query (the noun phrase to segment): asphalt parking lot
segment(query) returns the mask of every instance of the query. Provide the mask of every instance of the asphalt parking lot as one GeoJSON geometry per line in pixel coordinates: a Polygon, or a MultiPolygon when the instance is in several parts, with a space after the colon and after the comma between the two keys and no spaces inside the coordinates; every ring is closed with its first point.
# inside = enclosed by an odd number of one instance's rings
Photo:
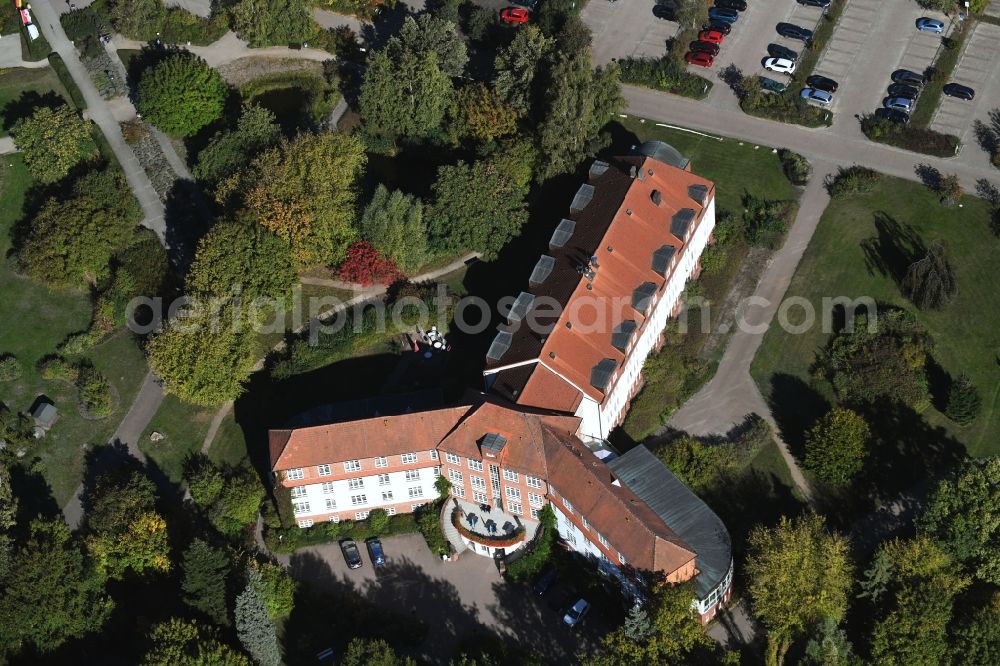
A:
{"type": "Polygon", "coordinates": [[[953,74],[949,81],[969,86],[976,91],[976,97],[972,102],[944,96],[931,124],[931,129],[959,136],[968,149],[973,148],[967,144],[974,144],[973,125],[976,119],[989,125],[989,111],[1000,107],[1000,87],[997,83],[995,72],[1000,59],[1000,26],[981,22],[976,27],[966,44],[965,50],[953,74]]]}
{"type": "Polygon", "coordinates": [[[655,0],[590,0],[580,15],[593,32],[593,56],[595,65],[603,65],[614,59],[633,57],[660,57],[665,53],[667,40],[673,38],[679,28],[678,23],[657,18],[652,13],[655,0]]]}

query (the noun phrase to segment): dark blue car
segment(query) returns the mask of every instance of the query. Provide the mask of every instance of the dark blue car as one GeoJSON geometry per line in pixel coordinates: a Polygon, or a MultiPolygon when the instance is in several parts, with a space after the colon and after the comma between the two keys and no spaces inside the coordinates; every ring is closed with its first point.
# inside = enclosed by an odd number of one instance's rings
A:
{"type": "Polygon", "coordinates": [[[716,7],[712,7],[709,11],[710,20],[721,21],[731,24],[735,23],[739,17],[739,12],[735,10],[716,7]]]}
{"type": "Polygon", "coordinates": [[[382,544],[378,538],[369,538],[366,543],[373,566],[378,567],[384,566],[386,562],[382,544]]]}

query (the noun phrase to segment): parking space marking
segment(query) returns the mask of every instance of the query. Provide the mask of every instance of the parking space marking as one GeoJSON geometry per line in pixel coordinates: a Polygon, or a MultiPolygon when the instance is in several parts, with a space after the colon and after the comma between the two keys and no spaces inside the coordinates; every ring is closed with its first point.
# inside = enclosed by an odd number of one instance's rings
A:
{"type": "Polygon", "coordinates": [[[680,29],[677,23],[656,18],[652,14],[654,0],[639,0],[631,2],[589,2],[582,12],[582,18],[593,33],[592,48],[595,64],[602,65],[616,59],[631,57],[660,57],[665,53],[667,40],[673,37],[680,29]]]}
{"type": "MultiPolygon", "coordinates": [[[[944,96],[930,125],[934,130],[959,136],[964,144],[976,141],[973,137],[973,125],[976,120],[989,124],[989,111],[1000,106],[1000,86],[996,85],[995,69],[1000,60],[1000,26],[979,22],[966,44],[965,51],[959,61],[950,81],[969,86],[976,90],[976,99],[971,101],[944,96]]],[[[967,149],[976,149],[967,145],[967,149]]]]}

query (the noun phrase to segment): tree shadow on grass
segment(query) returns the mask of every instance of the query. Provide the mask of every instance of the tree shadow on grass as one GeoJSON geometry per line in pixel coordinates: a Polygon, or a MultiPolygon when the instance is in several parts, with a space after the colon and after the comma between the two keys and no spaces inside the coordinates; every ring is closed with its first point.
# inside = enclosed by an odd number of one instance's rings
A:
{"type": "Polygon", "coordinates": [[[166,241],[171,261],[180,274],[184,274],[193,260],[197,243],[211,226],[213,219],[213,211],[200,188],[193,180],[179,179],[174,182],[165,202],[164,220],[166,241]]]}
{"type": "Polygon", "coordinates": [[[30,90],[21,93],[18,98],[7,103],[2,109],[3,127],[11,128],[17,121],[31,116],[37,109],[42,107],[57,108],[67,104],[66,100],[56,93],[51,91],[40,94],[39,92],[30,90]]]}
{"type": "Polygon", "coordinates": [[[778,373],[771,377],[771,389],[768,401],[781,436],[794,456],[801,461],[804,457],[804,444],[806,432],[832,407],[829,400],[800,378],[790,374],[778,373]]]}
{"type": "Polygon", "coordinates": [[[910,225],[901,223],[882,210],[874,214],[874,219],[877,235],[861,242],[861,246],[865,256],[866,266],[870,275],[878,274],[892,279],[899,285],[909,265],[926,253],[926,247],[916,230],[910,225]]]}

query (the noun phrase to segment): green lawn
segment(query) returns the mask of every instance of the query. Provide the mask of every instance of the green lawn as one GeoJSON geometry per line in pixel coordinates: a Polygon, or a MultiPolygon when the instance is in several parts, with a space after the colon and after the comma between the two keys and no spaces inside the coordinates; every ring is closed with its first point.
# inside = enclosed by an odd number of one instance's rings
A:
{"type": "MultiPolygon", "coordinates": [[[[894,304],[915,312],[934,340],[934,358],[953,377],[967,372],[983,396],[983,414],[970,426],[961,429],[932,407],[923,414],[931,427],[939,427],[965,445],[970,454],[981,456],[1000,453],[1000,301],[1000,280],[997,276],[996,259],[1000,254],[1000,242],[987,228],[990,211],[986,201],[965,196],[962,208],[941,206],[936,195],[922,185],[885,176],[875,191],[832,202],[825,212],[786,295],[806,297],[821,313],[821,297],[870,296],[878,302],[894,304]],[[899,244],[901,238],[913,236],[925,245],[937,239],[947,240],[960,291],[951,303],[942,311],[918,311],[902,296],[893,278],[867,266],[863,242],[880,234],[876,222],[881,220],[882,250],[875,254],[905,268],[906,261],[892,261],[893,252],[883,249],[899,244]]],[[[807,382],[816,349],[824,345],[829,337],[817,325],[803,335],[792,335],[774,327],[768,333],[750,371],[766,397],[772,393],[772,378],[783,373],[807,382]]]]}
{"type": "Polygon", "coordinates": [[[209,457],[218,464],[238,465],[247,455],[247,447],[242,428],[237,424],[234,412],[230,411],[222,423],[208,453],[209,457]]]}
{"type": "Polygon", "coordinates": [[[44,67],[35,69],[21,68],[14,68],[7,70],[0,70],[0,136],[7,136],[10,126],[19,118],[27,114],[13,107],[19,106],[16,102],[21,101],[23,96],[27,99],[33,98],[37,100],[48,95],[55,95],[60,97],[72,106],[71,97],[51,67],[44,67]]]}
{"type": "Polygon", "coordinates": [[[140,439],[139,446],[143,453],[158,466],[170,480],[176,482],[181,479],[184,462],[189,455],[200,451],[212,419],[217,411],[215,408],[202,408],[184,402],[172,395],[167,395],[159,409],[140,439]],[[149,435],[154,432],[158,432],[165,436],[163,440],[155,443],[150,441],[149,435]]]}

